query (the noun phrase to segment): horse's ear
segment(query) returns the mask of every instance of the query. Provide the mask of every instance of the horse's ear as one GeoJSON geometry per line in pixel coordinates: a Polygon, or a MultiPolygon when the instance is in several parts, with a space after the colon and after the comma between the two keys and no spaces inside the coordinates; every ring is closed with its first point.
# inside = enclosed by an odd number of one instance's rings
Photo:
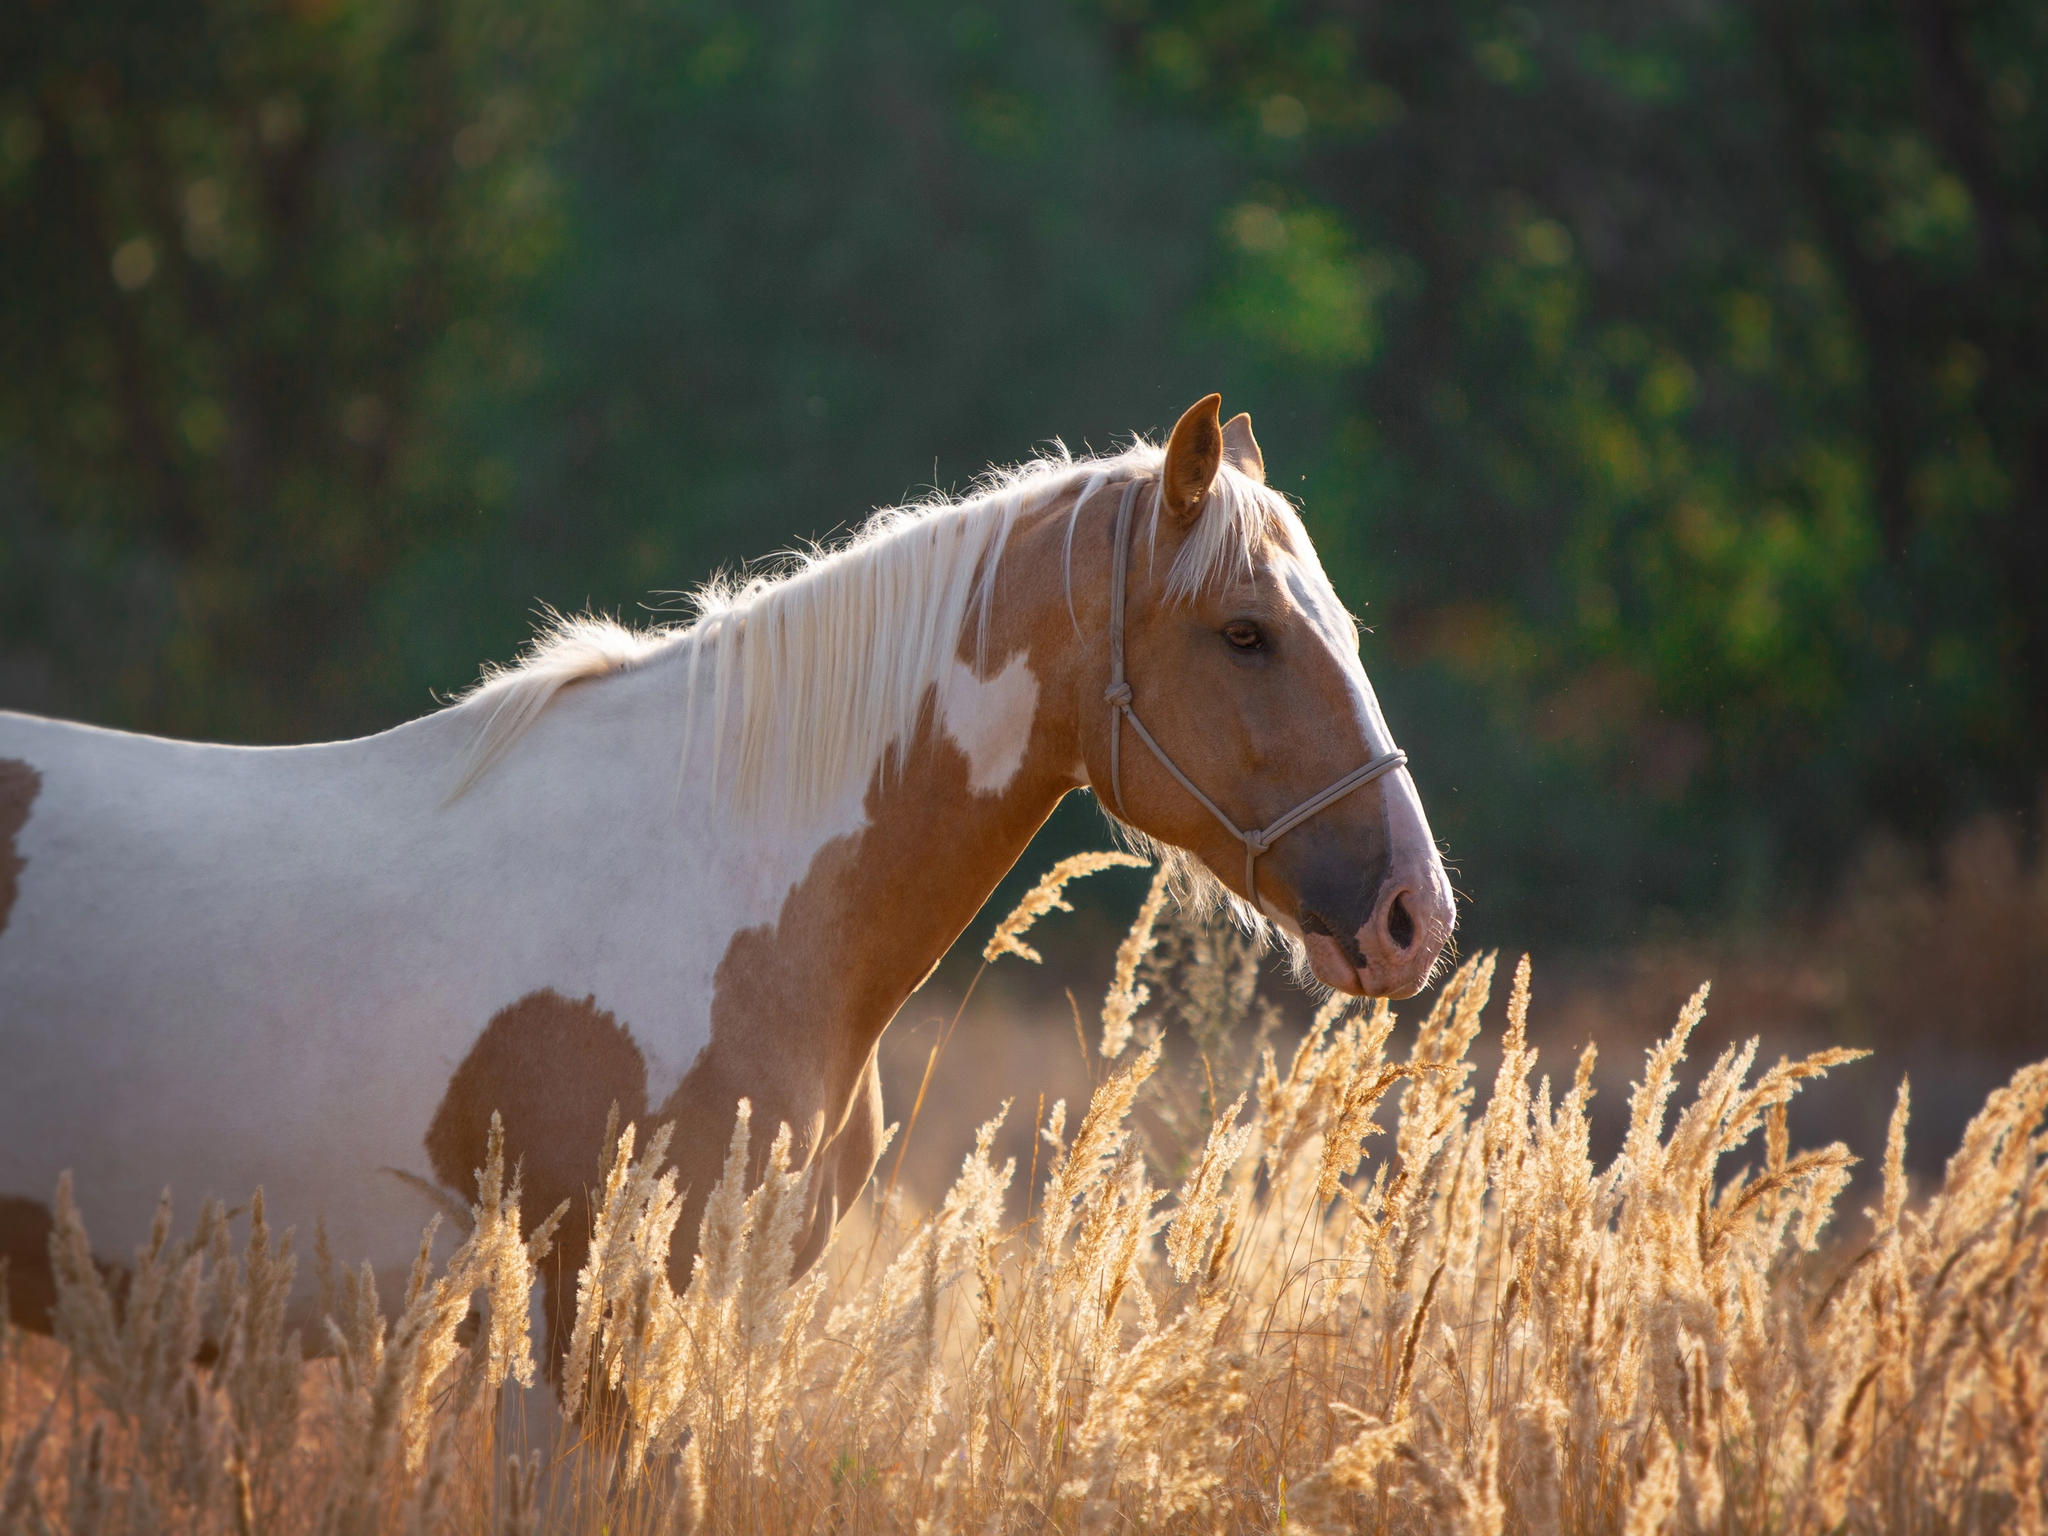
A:
{"type": "Polygon", "coordinates": [[[1221,396],[1211,393],[1187,409],[1172,432],[1166,451],[1162,480],[1165,510],[1175,521],[1186,522],[1194,518],[1220,466],[1223,449],[1223,435],[1219,420],[1221,396]]]}
{"type": "Polygon", "coordinates": [[[1239,472],[1263,484],[1265,477],[1262,453],[1254,436],[1250,415],[1241,412],[1222,426],[1223,456],[1239,472]]]}

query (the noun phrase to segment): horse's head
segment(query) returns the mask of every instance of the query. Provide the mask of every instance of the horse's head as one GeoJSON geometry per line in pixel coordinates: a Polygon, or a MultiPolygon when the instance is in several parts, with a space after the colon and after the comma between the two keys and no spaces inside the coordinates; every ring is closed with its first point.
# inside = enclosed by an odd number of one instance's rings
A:
{"type": "Polygon", "coordinates": [[[1090,779],[1102,799],[1142,833],[1197,855],[1220,881],[1303,944],[1315,977],[1346,993],[1404,998],[1421,989],[1456,922],[1451,892],[1413,781],[1401,761],[1360,661],[1356,626],[1333,592],[1302,525],[1284,499],[1265,486],[1263,461],[1246,415],[1223,426],[1214,394],[1188,409],[1171,436],[1157,481],[1143,482],[1126,497],[1110,534],[1128,549],[1122,633],[1123,688],[1110,661],[1104,697],[1085,736],[1090,779]]]}

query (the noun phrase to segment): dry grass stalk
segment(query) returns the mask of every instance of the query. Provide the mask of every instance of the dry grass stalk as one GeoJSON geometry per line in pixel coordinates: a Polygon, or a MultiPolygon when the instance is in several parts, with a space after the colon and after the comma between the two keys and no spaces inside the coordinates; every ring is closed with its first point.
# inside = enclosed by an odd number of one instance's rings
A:
{"type": "Polygon", "coordinates": [[[1171,868],[1163,863],[1157,870],[1137,917],[1118,948],[1113,979],[1103,1005],[1100,1055],[1114,1061],[1128,1046],[1137,1012],[1151,997],[1151,987],[1138,979],[1139,968],[1156,946],[1156,924],[1171,891],[1171,868]]]}
{"type": "Polygon", "coordinates": [[[1073,908],[1064,898],[1064,887],[1073,880],[1112,867],[1147,867],[1151,861],[1136,855],[1112,851],[1097,851],[1074,855],[1058,862],[997,925],[984,948],[983,960],[990,963],[1004,954],[1013,954],[1037,964],[1043,958],[1036,949],[1022,942],[1023,935],[1042,917],[1055,910],[1071,912],[1073,908]]]}

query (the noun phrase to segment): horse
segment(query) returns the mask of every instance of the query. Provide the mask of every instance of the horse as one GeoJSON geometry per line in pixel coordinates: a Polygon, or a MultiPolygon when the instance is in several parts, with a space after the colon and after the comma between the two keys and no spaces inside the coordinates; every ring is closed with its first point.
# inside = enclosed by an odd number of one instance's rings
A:
{"type": "Polygon", "coordinates": [[[1167,443],[1077,459],[1060,449],[982,480],[971,495],[878,512],[851,541],[700,592],[693,622],[634,632],[597,616],[554,621],[523,658],[436,712],[363,740],[264,748],[198,744],[0,713],[0,1238],[19,1324],[50,1327],[49,1195],[64,1170],[106,1252],[144,1240],[163,1190],[236,1201],[261,1184],[273,1224],[322,1225],[335,1254],[371,1262],[387,1309],[401,1293],[424,1223],[451,1192],[466,1204],[495,1110],[522,1165],[529,1214],[573,1202],[545,1288],[551,1335],[571,1311],[608,1119],[673,1126],[670,1156],[690,1194],[671,1257],[678,1290],[743,1096],[759,1125],[791,1127],[794,1163],[813,1172],[799,1264],[808,1266],[873,1173],[883,1129],[877,1042],[1066,793],[1091,786],[1129,839],[1170,860],[1294,956],[1303,978],[1349,994],[1404,997],[1423,987],[1452,933],[1455,907],[1418,793],[1361,666],[1357,625],[1337,599],[1291,501],[1269,487],[1248,415],[1223,423],[1215,394],[1182,414],[1167,443]]]}

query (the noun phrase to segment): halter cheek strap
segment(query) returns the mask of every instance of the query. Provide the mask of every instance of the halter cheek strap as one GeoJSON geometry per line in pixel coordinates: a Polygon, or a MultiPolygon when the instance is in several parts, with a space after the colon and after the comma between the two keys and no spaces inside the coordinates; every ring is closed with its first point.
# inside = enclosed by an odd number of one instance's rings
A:
{"type": "Polygon", "coordinates": [[[1125,819],[1121,782],[1120,731],[1125,721],[1170,775],[1232,835],[1246,846],[1246,898],[1257,906],[1256,861],[1276,840],[1357,789],[1408,762],[1406,753],[1397,748],[1374,758],[1302,802],[1262,829],[1248,831],[1241,828],[1175,764],[1138,717],[1125,671],[1125,620],[1130,552],[1134,536],[1134,510],[1143,482],[1134,480],[1126,485],[1118,510],[1113,539],[1109,634],[1111,673],[1103,698],[1110,707],[1110,778],[1117,814],[1125,819]]]}

